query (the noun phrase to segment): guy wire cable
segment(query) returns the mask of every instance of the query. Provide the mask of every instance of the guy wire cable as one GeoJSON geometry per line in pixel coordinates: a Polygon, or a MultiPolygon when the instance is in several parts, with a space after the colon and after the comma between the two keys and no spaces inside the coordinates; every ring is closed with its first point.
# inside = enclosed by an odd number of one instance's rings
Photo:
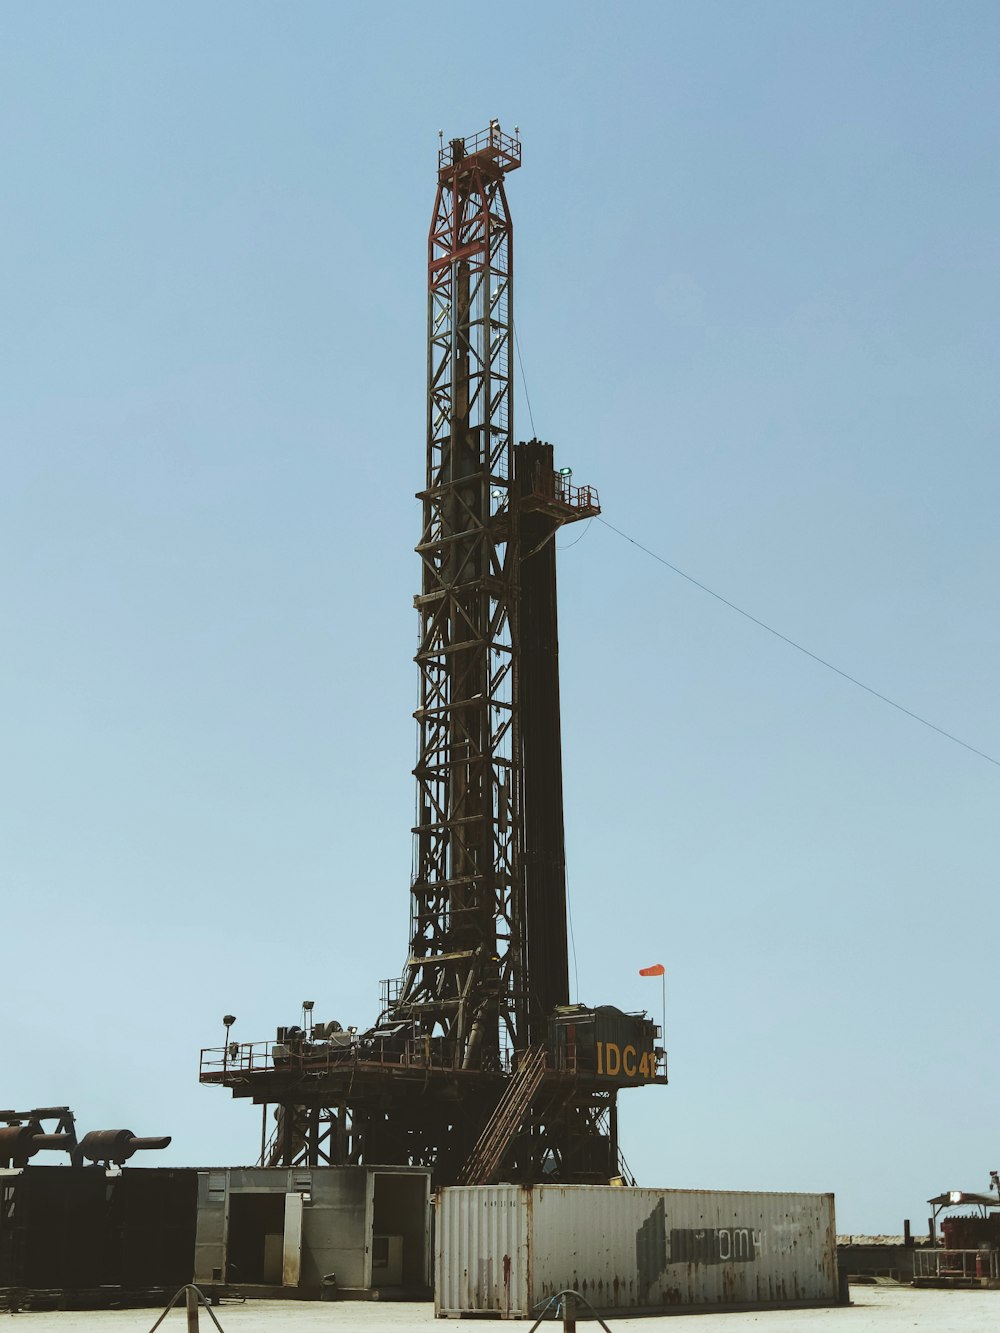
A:
{"type": "Polygon", "coordinates": [[[1000,767],[1000,760],[970,744],[858,679],[789,637],[712,589],[609,522],[598,514],[598,521],[656,561],[726,606],[785,643],[872,696],[995,766],[1000,767]]]}

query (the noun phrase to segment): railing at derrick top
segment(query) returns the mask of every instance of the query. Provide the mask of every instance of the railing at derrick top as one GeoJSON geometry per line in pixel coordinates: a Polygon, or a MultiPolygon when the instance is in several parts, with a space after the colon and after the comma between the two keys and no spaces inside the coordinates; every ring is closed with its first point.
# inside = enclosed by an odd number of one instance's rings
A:
{"type": "Polygon", "coordinates": [[[544,469],[537,469],[531,479],[530,497],[556,504],[575,511],[588,512],[598,512],[600,508],[598,492],[594,487],[588,485],[580,486],[573,485],[570,481],[568,475],[544,469]]]}
{"type": "Polygon", "coordinates": [[[498,123],[494,122],[487,129],[463,138],[457,138],[441,145],[438,156],[439,170],[444,171],[453,167],[466,158],[481,154],[489,158],[505,172],[517,168],[521,161],[521,143],[519,137],[510,135],[501,131],[498,123]],[[456,158],[455,151],[457,144],[463,145],[456,158]]]}
{"type": "Polygon", "coordinates": [[[556,490],[557,498],[570,507],[577,509],[599,509],[599,504],[598,494],[595,488],[588,485],[580,486],[575,486],[566,481],[563,477],[557,477],[557,486],[556,490]]]}

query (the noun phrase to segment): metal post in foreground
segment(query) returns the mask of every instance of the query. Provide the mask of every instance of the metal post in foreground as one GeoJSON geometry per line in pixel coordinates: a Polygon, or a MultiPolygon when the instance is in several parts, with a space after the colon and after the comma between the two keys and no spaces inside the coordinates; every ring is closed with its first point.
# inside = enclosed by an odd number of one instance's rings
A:
{"type": "Polygon", "coordinates": [[[198,1333],[199,1324],[198,1303],[198,1294],[195,1288],[190,1285],[185,1288],[187,1324],[188,1333],[198,1333]]]}
{"type": "Polygon", "coordinates": [[[546,1300],[541,1314],[527,1333],[536,1333],[550,1310],[555,1312],[557,1319],[561,1314],[564,1333],[568,1330],[572,1333],[576,1332],[577,1301],[581,1302],[591,1311],[591,1316],[605,1333],[612,1333],[607,1324],[601,1319],[585,1296],[572,1289],[564,1289],[546,1300]]]}
{"type": "Polygon", "coordinates": [[[219,1333],[223,1333],[222,1328],[203,1293],[196,1285],[187,1284],[176,1292],[149,1332],[154,1333],[164,1321],[168,1313],[184,1298],[187,1320],[187,1333],[199,1333],[199,1307],[205,1308],[219,1333]]]}

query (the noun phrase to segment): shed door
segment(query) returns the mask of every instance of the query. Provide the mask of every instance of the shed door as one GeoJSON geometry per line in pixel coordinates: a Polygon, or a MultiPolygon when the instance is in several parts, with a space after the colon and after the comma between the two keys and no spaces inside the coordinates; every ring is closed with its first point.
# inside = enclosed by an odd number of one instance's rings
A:
{"type": "Polygon", "coordinates": [[[304,1202],[302,1193],[290,1193],[285,1196],[284,1226],[282,1256],[282,1286],[298,1286],[300,1279],[301,1265],[303,1209],[304,1202]]]}

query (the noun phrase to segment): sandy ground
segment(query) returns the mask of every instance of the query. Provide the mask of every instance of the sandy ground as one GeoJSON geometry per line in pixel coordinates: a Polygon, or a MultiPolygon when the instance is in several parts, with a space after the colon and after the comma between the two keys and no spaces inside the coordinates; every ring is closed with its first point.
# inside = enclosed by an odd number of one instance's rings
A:
{"type": "MultiPolygon", "coordinates": [[[[853,1306],[819,1310],[683,1315],[626,1319],[615,1316],[605,1320],[613,1333],[731,1333],[752,1328],[756,1333],[888,1333],[914,1328],[934,1333],[981,1333],[1000,1325],[1000,1291],[964,1291],[916,1290],[906,1287],[860,1286],[851,1288],[853,1306]]],[[[504,1328],[529,1330],[530,1322],[434,1320],[432,1305],[347,1302],[318,1303],[259,1301],[216,1306],[214,1311],[224,1333],[348,1333],[415,1333],[433,1328],[474,1333],[504,1328]]],[[[30,1333],[149,1333],[158,1315],[154,1310],[107,1311],[0,1314],[0,1330],[21,1328],[30,1333]]],[[[186,1333],[185,1315],[177,1310],[160,1327],[163,1333],[186,1333]]],[[[205,1311],[200,1312],[199,1333],[216,1328],[205,1311]]],[[[580,1333],[600,1330],[598,1324],[579,1322],[580,1333]]],[[[546,1321],[541,1330],[560,1330],[559,1321],[546,1321]]]]}

